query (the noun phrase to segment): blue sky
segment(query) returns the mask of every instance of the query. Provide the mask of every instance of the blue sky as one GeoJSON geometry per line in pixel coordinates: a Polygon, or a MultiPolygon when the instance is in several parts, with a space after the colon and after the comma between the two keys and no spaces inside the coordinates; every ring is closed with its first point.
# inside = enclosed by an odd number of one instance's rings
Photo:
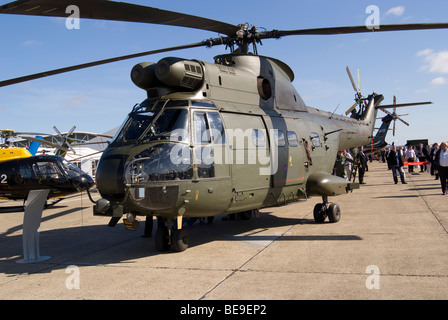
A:
{"type": "MultiPolygon", "coordinates": [[[[277,58],[288,64],[296,74],[294,84],[307,105],[332,112],[339,105],[336,114],[342,114],[353,103],[354,93],[345,70],[347,64],[355,75],[358,67],[361,71],[363,95],[367,95],[374,91],[385,96],[384,104],[391,104],[394,94],[399,102],[434,101],[434,105],[403,108],[398,113],[410,113],[402,119],[410,123],[410,128],[397,121],[396,137],[388,134],[388,141],[403,144],[409,139],[428,138],[430,143],[448,140],[448,134],[445,123],[448,113],[448,30],[394,32],[328,36],[291,36],[276,40],[265,40],[259,50],[260,54],[277,58]]],[[[21,131],[52,132],[54,124],[62,131],[68,131],[75,124],[78,130],[102,133],[120,125],[132,106],[145,98],[145,92],[134,86],[129,77],[130,71],[135,64],[144,61],[156,62],[167,55],[212,62],[213,56],[226,52],[223,47],[199,48],[149,56],[73,72],[0,88],[0,127],[21,131]]],[[[20,76],[96,60],[143,51],[197,42],[217,35],[211,32],[199,30],[137,23],[81,20],[79,29],[67,30],[64,18],[0,15],[1,34],[0,67],[0,81],[20,76]]],[[[244,1],[206,2],[197,0],[181,1],[153,1],[133,0],[128,2],[201,16],[234,24],[247,22],[268,29],[290,29],[364,25],[368,16],[365,9],[370,5],[376,5],[380,11],[380,24],[447,22],[448,2],[444,0],[428,1],[365,1],[361,0],[335,1],[311,0],[244,1]]],[[[2,0],[0,4],[11,2],[2,0]]]]}

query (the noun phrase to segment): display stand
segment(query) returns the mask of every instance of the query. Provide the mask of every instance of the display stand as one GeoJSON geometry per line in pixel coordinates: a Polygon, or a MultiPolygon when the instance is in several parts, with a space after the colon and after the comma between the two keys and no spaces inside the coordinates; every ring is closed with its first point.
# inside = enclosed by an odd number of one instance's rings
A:
{"type": "Polygon", "coordinates": [[[50,189],[46,189],[44,190],[30,190],[25,206],[25,210],[23,222],[23,253],[24,259],[18,260],[17,263],[32,263],[44,261],[49,259],[49,256],[40,256],[39,243],[39,229],[41,222],[42,214],[50,189]]]}

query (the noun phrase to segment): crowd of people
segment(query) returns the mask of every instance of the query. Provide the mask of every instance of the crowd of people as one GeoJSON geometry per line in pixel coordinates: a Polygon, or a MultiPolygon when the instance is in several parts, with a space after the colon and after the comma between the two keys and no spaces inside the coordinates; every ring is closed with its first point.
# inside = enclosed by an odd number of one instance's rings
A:
{"type": "MultiPolygon", "coordinates": [[[[447,194],[448,164],[448,147],[447,142],[442,142],[441,144],[435,143],[431,146],[423,146],[425,145],[398,147],[394,146],[381,150],[379,157],[382,162],[387,163],[388,169],[392,171],[393,180],[396,185],[400,178],[401,184],[407,184],[404,167],[407,166],[408,173],[412,174],[420,168],[420,173],[427,172],[434,176],[434,180],[440,180],[442,192],[443,196],[447,194]]],[[[368,162],[371,161],[371,155],[367,156],[364,151],[362,146],[358,150],[354,158],[347,149],[339,152],[336,160],[334,174],[345,178],[350,181],[354,181],[357,173],[360,184],[365,184],[364,177],[365,172],[368,171],[368,162]]]]}

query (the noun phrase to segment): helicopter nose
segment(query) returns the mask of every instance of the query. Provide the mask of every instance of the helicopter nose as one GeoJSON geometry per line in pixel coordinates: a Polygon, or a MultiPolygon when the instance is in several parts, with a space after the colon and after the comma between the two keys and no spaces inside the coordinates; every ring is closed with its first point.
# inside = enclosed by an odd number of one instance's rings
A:
{"type": "Polygon", "coordinates": [[[95,184],[95,183],[92,177],[88,175],[86,175],[85,180],[86,190],[88,190],[94,186],[95,184]]]}
{"type": "Polygon", "coordinates": [[[125,196],[125,192],[123,176],[123,170],[126,159],[126,156],[114,155],[109,156],[105,152],[102,158],[99,163],[97,169],[96,177],[98,190],[102,196],[104,198],[115,201],[119,201],[123,200],[125,196]]]}
{"type": "Polygon", "coordinates": [[[75,183],[78,190],[83,191],[89,190],[95,183],[93,179],[88,175],[82,175],[79,180],[75,183]]]}

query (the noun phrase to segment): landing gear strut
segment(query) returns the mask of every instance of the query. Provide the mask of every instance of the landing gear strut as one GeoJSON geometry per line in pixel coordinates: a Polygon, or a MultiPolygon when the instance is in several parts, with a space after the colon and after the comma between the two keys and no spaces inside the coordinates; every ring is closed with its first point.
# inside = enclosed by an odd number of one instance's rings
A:
{"type": "Polygon", "coordinates": [[[158,227],[155,236],[155,244],[157,249],[162,252],[170,250],[171,248],[175,251],[180,252],[185,251],[188,247],[188,231],[180,226],[176,227],[174,224],[172,219],[165,219],[158,217],[157,222],[158,227]]]}
{"type": "Polygon", "coordinates": [[[321,203],[316,204],[313,211],[314,219],[316,222],[320,223],[324,222],[325,218],[328,217],[328,218],[331,223],[335,223],[339,221],[340,219],[341,211],[339,205],[335,203],[328,203],[328,197],[326,196],[322,196],[323,202],[321,203]]]}

